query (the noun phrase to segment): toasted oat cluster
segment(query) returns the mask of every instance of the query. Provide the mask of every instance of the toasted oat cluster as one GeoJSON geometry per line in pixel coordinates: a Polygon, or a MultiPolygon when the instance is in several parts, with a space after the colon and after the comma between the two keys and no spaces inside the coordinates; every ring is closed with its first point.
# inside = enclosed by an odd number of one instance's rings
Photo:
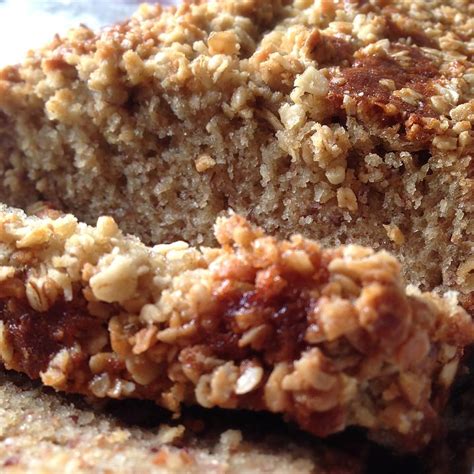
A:
{"type": "Polygon", "coordinates": [[[11,205],[25,206],[35,195],[91,224],[101,215],[113,215],[121,229],[140,236],[146,243],[169,242],[179,239],[208,245],[216,243],[209,232],[217,214],[231,208],[278,237],[287,238],[295,231],[329,245],[353,243],[390,250],[402,262],[406,279],[426,290],[458,290],[465,308],[473,310],[473,170],[474,70],[472,61],[474,34],[474,3],[469,0],[373,0],[369,1],[315,0],[213,0],[189,2],[173,9],[143,4],[132,19],[96,34],[83,26],[28,56],[22,65],[0,70],[0,197],[11,205]]]}
{"type": "Polygon", "coordinates": [[[132,237],[124,237],[111,217],[101,217],[94,228],[78,222],[73,216],[37,209],[39,217],[2,207],[0,213],[0,358],[7,368],[21,371],[58,390],[105,398],[147,398],[177,413],[182,404],[198,404],[204,407],[240,408],[280,413],[316,436],[327,436],[354,424],[368,429],[377,440],[414,450],[427,443],[436,430],[438,416],[457,371],[464,347],[474,341],[474,323],[452,296],[444,298],[404,288],[398,261],[388,253],[352,245],[323,250],[317,243],[294,234],[290,240],[276,240],[237,215],[218,219],[214,230],[219,247],[196,249],[183,242],[147,247],[132,237]]]}

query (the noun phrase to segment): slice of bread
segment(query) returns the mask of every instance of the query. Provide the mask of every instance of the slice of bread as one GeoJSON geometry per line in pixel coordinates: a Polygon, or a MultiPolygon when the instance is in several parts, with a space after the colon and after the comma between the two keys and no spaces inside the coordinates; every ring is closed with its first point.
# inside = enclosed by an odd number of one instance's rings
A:
{"type": "Polygon", "coordinates": [[[323,472],[343,472],[349,474],[362,474],[365,461],[365,452],[369,446],[363,445],[364,455],[351,455],[351,448],[330,447],[312,437],[294,433],[292,441],[288,439],[282,425],[257,417],[260,426],[256,427],[248,422],[249,416],[244,414],[232,422],[220,412],[214,417],[203,418],[202,413],[188,413],[186,419],[173,421],[154,405],[136,401],[90,405],[74,397],[57,394],[17,374],[0,372],[0,467],[4,473],[26,473],[57,474],[64,471],[79,474],[103,472],[126,474],[141,472],[156,474],[188,473],[192,474],[205,472],[230,474],[268,472],[284,474],[311,474],[323,472]]]}
{"type": "Polygon", "coordinates": [[[233,474],[271,472],[277,474],[363,474],[370,472],[417,474],[421,472],[436,474],[469,472],[473,457],[472,413],[474,402],[464,382],[456,388],[444,420],[449,435],[420,456],[402,456],[369,442],[355,433],[322,440],[293,429],[271,416],[250,412],[186,409],[181,419],[173,420],[152,403],[134,400],[87,403],[80,397],[56,393],[18,373],[0,371],[0,466],[5,473],[27,473],[55,474],[59,472],[94,473],[110,470],[119,474],[132,474],[139,470],[154,474],[171,473],[217,473],[233,474]]]}
{"type": "Polygon", "coordinates": [[[317,436],[328,436],[354,424],[368,429],[374,439],[410,451],[426,445],[438,428],[438,413],[442,410],[466,346],[474,343],[474,322],[452,297],[444,298],[405,287],[397,260],[386,252],[352,245],[326,249],[296,234],[284,242],[268,236],[237,215],[219,219],[214,230],[219,247],[196,249],[183,242],[147,247],[134,237],[124,237],[111,217],[101,217],[94,228],[80,223],[72,216],[46,210],[41,217],[28,217],[22,212],[4,207],[0,208],[0,359],[8,369],[23,372],[58,390],[84,394],[100,398],[145,398],[179,414],[182,404],[276,412],[317,436]]]}
{"type": "Polygon", "coordinates": [[[230,208],[282,238],[297,232],[331,245],[354,242],[376,248],[387,247],[402,261],[406,279],[423,289],[458,290],[466,308],[473,309],[473,164],[474,74],[472,54],[474,4],[468,0],[434,1],[292,1],[217,1],[185,3],[174,10],[144,4],[130,20],[95,34],[83,26],[37,51],[31,52],[23,64],[0,71],[0,147],[1,197],[10,204],[23,206],[38,196],[92,224],[102,214],[113,215],[123,230],[139,235],[146,243],[179,240],[209,244],[214,241],[210,231],[216,215],[230,208]]]}

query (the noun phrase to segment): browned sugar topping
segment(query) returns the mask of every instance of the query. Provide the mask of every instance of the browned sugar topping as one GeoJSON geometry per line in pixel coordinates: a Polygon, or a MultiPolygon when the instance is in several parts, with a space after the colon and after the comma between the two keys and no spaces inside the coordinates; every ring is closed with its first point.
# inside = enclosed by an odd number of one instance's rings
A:
{"type": "MultiPolygon", "coordinates": [[[[20,370],[25,372],[32,378],[38,378],[40,373],[46,370],[51,359],[56,354],[63,348],[69,348],[82,341],[92,338],[103,323],[87,313],[86,306],[77,300],[73,303],[58,302],[51,307],[46,314],[34,311],[25,300],[9,299],[2,302],[0,308],[0,321],[4,321],[9,341],[18,353],[17,357],[20,362],[20,370]]],[[[81,363],[79,359],[74,363],[81,363]]]]}
{"type": "Polygon", "coordinates": [[[177,413],[182,404],[263,410],[279,413],[318,436],[326,436],[353,424],[367,428],[374,437],[409,450],[425,445],[436,431],[437,417],[456,374],[465,347],[474,340],[473,320],[452,300],[406,290],[400,278],[400,265],[392,255],[357,246],[323,249],[315,242],[296,235],[287,241],[268,236],[237,215],[218,220],[215,231],[220,247],[195,249],[182,242],[148,248],[135,239],[123,236],[112,218],[102,217],[94,228],[79,223],[70,215],[55,215],[44,204],[30,209],[41,217],[28,217],[14,209],[0,213],[0,242],[4,265],[0,267],[0,357],[7,368],[23,371],[56,389],[104,398],[147,398],[177,413]]]}
{"type": "Polygon", "coordinates": [[[354,98],[357,104],[357,114],[362,121],[379,123],[380,129],[389,128],[401,134],[411,142],[417,142],[420,147],[431,135],[428,124],[423,118],[435,117],[437,115],[430,106],[429,99],[435,93],[432,89],[432,81],[440,77],[439,71],[435,64],[417,49],[412,47],[399,46],[394,48],[391,56],[362,55],[356,59],[351,66],[342,69],[342,77],[334,77],[330,83],[330,91],[329,96],[336,106],[341,108],[344,94],[354,98]],[[406,96],[394,95],[393,91],[406,88],[406,96]],[[398,53],[400,59],[393,57],[398,53]],[[404,63],[402,67],[400,61],[404,63]]]}
{"type": "Polygon", "coordinates": [[[393,252],[402,263],[406,280],[425,290],[457,290],[467,308],[472,307],[472,172],[474,85],[472,51],[474,4],[468,0],[312,1],[209,0],[186,3],[172,10],[156,5],[142,5],[131,19],[96,34],[82,26],[29,55],[21,65],[0,70],[0,199],[23,208],[36,199],[43,199],[91,224],[101,215],[113,215],[123,231],[137,235],[147,244],[182,239],[197,245],[215,245],[210,230],[216,215],[231,208],[282,239],[298,232],[332,246],[352,242],[393,252]]]}

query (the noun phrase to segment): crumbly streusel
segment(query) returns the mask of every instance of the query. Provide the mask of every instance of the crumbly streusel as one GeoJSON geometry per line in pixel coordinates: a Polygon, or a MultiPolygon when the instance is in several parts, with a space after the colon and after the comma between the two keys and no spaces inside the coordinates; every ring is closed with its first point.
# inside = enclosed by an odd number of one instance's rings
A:
{"type": "Polygon", "coordinates": [[[23,64],[0,71],[0,147],[3,199],[21,207],[36,194],[92,224],[101,214],[113,215],[123,230],[138,235],[148,243],[182,239],[197,243],[212,243],[210,229],[217,214],[230,208],[282,238],[297,232],[331,245],[354,242],[376,248],[387,247],[402,261],[407,280],[426,289],[459,290],[466,308],[473,308],[472,166],[474,105],[474,70],[472,61],[474,34],[474,4],[468,0],[432,1],[240,0],[185,3],[174,10],[144,4],[131,20],[110,28],[97,35],[83,26],[42,49],[31,53],[23,64]]]}
{"type": "Polygon", "coordinates": [[[101,217],[94,228],[78,222],[72,215],[36,209],[42,217],[27,217],[22,211],[0,208],[0,358],[7,368],[21,371],[58,390],[80,393],[102,398],[147,398],[176,413],[183,404],[198,404],[204,407],[239,408],[277,412],[317,436],[327,436],[354,424],[368,429],[374,438],[412,451],[427,443],[437,429],[438,417],[455,376],[465,347],[474,341],[474,324],[466,312],[456,304],[455,295],[438,296],[404,288],[398,261],[390,253],[352,245],[323,250],[317,243],[294,234],[287,242],[270,237],[238,215],[218,219],[214,232],[220,247],[196,249],[183,242],[147,247],[134,237],[124,237],[112,217],[101,217]]]}

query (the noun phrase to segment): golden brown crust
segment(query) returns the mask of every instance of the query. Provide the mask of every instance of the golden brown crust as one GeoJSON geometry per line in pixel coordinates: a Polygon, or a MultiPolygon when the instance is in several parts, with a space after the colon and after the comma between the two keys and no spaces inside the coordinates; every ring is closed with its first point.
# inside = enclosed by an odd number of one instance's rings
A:
{"type": "Polygon", "coordinates": [[[196,250],[181,242],[148,248],[132,237],[123,237],[112,218],[101,217],[95,228],[80,224],[71,216],[27,217],[20,212],[3,208],[0,214],[1,274],[0,355],[5,366],[41,379],[57,389],[100,397],[152,399],[168,409],[179,412],[182,403],[197,403],[205,407],[240,408],[278,412],[312,433],[323,437],[355,424],[369,429],[373,436],[412,451],[427,443],[436,430],[437,417],[454,378],[465,346],[474,341],[474,326],[470,317],[451,299],[407,291],[402,284],[399,264],[390,254],[356,246],[322,249],[319,245],[296,234],[288,241],[275,240],[236,215],[218,221],[215,232],[221,247],[196,250]]]}

